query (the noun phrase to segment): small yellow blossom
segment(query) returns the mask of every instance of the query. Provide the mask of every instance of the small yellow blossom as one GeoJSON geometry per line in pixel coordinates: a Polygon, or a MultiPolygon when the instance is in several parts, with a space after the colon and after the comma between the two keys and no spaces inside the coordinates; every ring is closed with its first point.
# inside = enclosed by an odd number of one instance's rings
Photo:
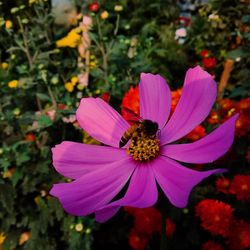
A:
{"type": "Polygon", "coordinates": [[[82,231],[84,227],[82,223],[79,223],[75,225],[75,229],[77,232],[81,232],[82,231]]]}
{"type": "Polygon", "coordinates": [[[29,0],[29,5],[32,5],[34,3],[38,3],[40,1],[38,0],[29,0]]]}
{"type": "Polygon", "coordinates": [[[67,84],[66,82],[64,86],[65,88],[68,92],[73,92],[74,88],[74,86],[71,82],[67,82],[67,84]]]}
{"type": "Polygon", "coordinates": [[[11,20],[6,20],[5,25],[6,30],[7,29],[11,29],[13,26],[13,24],[11,20]]]}
{"type": "Polygon", "coordinates": [[[19,116],[21,114],[21,110],[19,108],[15,108],[13,111],[13,113],[15,116],[19,116]]]}
{"type": "Polygon", "coordinates": [[[1,65],[1,68],[5,70],[6,69],[8,68],[9,64],[5,62],[4,61],[1,65]]]}
{"type": "Polygon", "coordinates": [[[123,6],[121,5],[115,5],[114,9],[116,12],[120,12],[123,11],[123,6]]]}
{"type": "Polygon", "coordinates": [[[79,84],[77,85],[77,89],[81,91],[82,90],[85,88],[85,85],[79,84]]]}
{"type": "Polygon", "coordinates": [[[228,112],[228,116],[230,117],[235,111],[235,108],[231,108],[228,112]]]}
{"type": "Polygon", "coordinates": [[[85,234],[90,234],[91,233],[91,229],[89,228],[87,228],[85,232],[87,233],[85,234]]]}
{"type": "Polygon", "coordinates": [[[103,11],[101,14],[101,18],[104,20],[108,18],[109,16],[109,15],[108,11],[103,11]]]}
{"type": "Polygon", "coordinates": [[[4,179],[6,178],[11,179],[16,170],[15,168],[11,168],[3,172],[3,175],[2,175],[4,179]]]}
{"type": "Polygon", "coordinates": [[[93,69],[96,68],[97,64],[96,61],[90,61],[89,66],[92,70],[93,69]]]}
{"type": "Polygon", "coordinates": [[[71,79],[71,84],[72,82],[73,86],[77,85],[75,84],[78,83],[78,77],[77,76],[73,76],[71,79]]]}
{"type": "Polygon", "coordinates": [[[1,246],[6,238],[6,235],[2,232],[0,234],[0,244],[1,246]]]}
{"type": "Polygon", "coordinates": [[[81,38],[81,35],[79,33],[79,29],[75,28],[76,29],[72,29],[67,35],[67,36],[64,37],[56,42],[56,45],[58,48],[63,47],[69,47],[73,48],[77,47],[80,42],[81,38]]]}
{"type": "Polygon", "coordinates": [[[11,88],[17,88],[18,84],[18,80],[13,80],[9,82],[8,83],[8,87],[11,88]]]}

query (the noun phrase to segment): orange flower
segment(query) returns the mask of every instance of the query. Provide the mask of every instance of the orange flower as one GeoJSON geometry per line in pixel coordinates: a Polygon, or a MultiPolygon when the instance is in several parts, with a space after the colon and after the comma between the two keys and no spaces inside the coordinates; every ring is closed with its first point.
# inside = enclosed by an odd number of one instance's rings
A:
{"type": "Polygon", "coordinates": [[[186,135],[186,138],[192,141],[195,141],[205,136],[206,134],[205,128],[201,125],[199,125],[194,129],[190,132],[190,133],[186,135]]]}
{"type": "Polygon", "coordinates": [[[242,112],[247,115],[248,114],[250,113],[250,98],[244,98],[246,99],[242,99],[236,104],[236,108],[241,112],[242,112]]]}
{"type": "Polygon", "coordinates": [[[26,133],[25,140],[28,141],[32,142],[36,140],[36,136],[32,133],[28,133],[27,135],[26,133]]]}
{"type": "Polygon", "coordinates": [[[230,193],[234,194],[238,200],[250,200],[250,175],[235,175],[233,179],[230,186],[230,193]]]}
{"type": "Polygon", "coordinates": [[[210,232],[215,235],[227,236],[229,232],[229,230],[233,216],[233,210],[231,206],[230,205],[220,201],[216,200],[209,199],[205,199],[198,203],[196,207],[196,216],[200,217],[202,227],[210,232]]]}
{"type": "Polygon", "coordinates": [[[236,122],[236,135],[241,137],[242,136],[248,135],[247,134],[250,130],[250,118],[244,114],[242,112],[239,117],[237,121],[236,122]]]}
{"type": "Polygon", "coordinates": [[[172,98],[171,107],[171,112],[172,114],[175,109],[178,103],[182,93],[182,89],[181,88],[174,91],[171,91],[172,98]]]}
{"type": "Polygon", "coordinates": [[[214,124],[218,124],[219,122],[219,116],[217,112],[216,111],[212,111],[210,115],[211,116],[209,116],[207,121],[209,122],[207,123],[214,124]]]}
{"type": "Polygon", "coordinates": [[[137,114],[139,114],[140,109],[139,108],[139,88],[137,87],[130,87],[130,89],[125,94],[122,100],[122,108],[121,112],[123,117],[127,120],[133,120],[131,116],[127,111],[123,109],[123,107],[127,108],[131,110],[137,114]]]}
{"type": "Polygon", "coordinates": [[[219,103],[222,111],[227,113],[228,111],[235,107],[235,106],[234,102],[230,99],[225,98],[225,99],[220,100],[220,101],[219,103]]]}

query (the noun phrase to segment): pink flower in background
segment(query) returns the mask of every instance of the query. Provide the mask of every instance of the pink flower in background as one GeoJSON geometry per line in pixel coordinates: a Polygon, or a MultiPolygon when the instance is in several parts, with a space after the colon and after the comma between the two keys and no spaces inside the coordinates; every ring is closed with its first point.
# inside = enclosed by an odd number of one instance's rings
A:
{"type": "Polygon", "coordinates": [[[80,45],[78,47],[79,54],[84,58],[86,55],[86,53],[91,43],[90,36],[89,38],[89,33],[88,33],[91,28],[92,24],[92,20],[91,18],[87,16],[83,16],[82,22],[81,22],[79,27],[81,28],[82,32],[82,36],[80,45]]]}
{"type": "Polygon", "coordinates": [[[83,87],[84,87],[88,86],[89,76],[90,75],[86,72],[81,72],[83,73],[78,74],[78,78],[79,84],[80,85],[83,87]]]}
{"type": "MultiPolygon", "coordinates": [[[[49,194],[58,198],[66,211],[72,215],[83,216],[95,213],[97,221],[104,222],[113,216],[121,206],[128,206],[141,208],[152,207],[156,202],[158,198],[157,182],[173,206],[181,208],[187,206],[189,195],[194,186],[210,175],[224,172],[223,168],[199,172],[182,166],[179,162],[194,163],[199,164],[212,162],[224,154],[232,144],[234,135],[235,125],[238,115],[232,117],[210,134],[195,142],[182,144],[175,144],[175,142],[190,132],[207,117],[216,99],[216,83],[210,75],[198,66],[187,71],[181,97],[173,114],[169,118],[171,103],[171,92],[165,80],[159,75],[148,74],[142,73],[139,85],[140,103],[140,116],[144,119],[156,122],[160,130],[153,142],[154,147],[150,144],[145,145],[150,149],[139,153],[145,155],[155,153],[152,160],[135,160],[135,156],[127,149],[133,146],[136,151],[138,149],[129,142],[125,148],[119,148],[120,139],[130,126],[116,111],[100,98],[83,98],[76,112],[77,119],[81,127],[89,134],[97,140],[109,146],[99,146],[65,141],[53,148],[53,165],[58,172],[66,177],[74,179],[71,183],[64,183],[54,184],[49,194]],[[121,190],[129,181],[128,188],[123,198],[117,200],[113,199],[121,190]],[[159,145],[159,151],[155,150],[159,145]]],[[[146,144],[145,138],[139,138],[138,143],[146,144]]]]}

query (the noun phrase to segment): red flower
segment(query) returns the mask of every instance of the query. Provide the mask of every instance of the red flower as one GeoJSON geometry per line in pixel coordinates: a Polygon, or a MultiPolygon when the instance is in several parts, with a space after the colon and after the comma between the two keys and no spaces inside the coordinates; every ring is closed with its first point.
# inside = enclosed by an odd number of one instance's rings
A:
{"type": "Polygon", "coordinates": [[[216,200],[209,199],[205,199],[198,203],[196,207],[196,215],[200,217],[202,227],[210,232],[215,235],[227,236],[229,231],[229,229],[233,216],[233,210],[231,206],[223,202],[216,200]]]}
{"type": "Polygon", "coordinates": [[[183,16],[181,16],[179,17],[179,21],[182,25],[183,23],[185,27],[189,26],[190,22],[191,24],[191,19],[183,16]]]}
{"type": "Polygon", "coordinates": [[[66,105],[60,103],[59,105],[58,103],[58,109],[61,110],[65,110],[66,109],[66,105]]]}
{"type": "Polygon", "coordinates": [[[243,136],[247,135],[247,134],[250,130],[250,118],[246,115],[242,113],[239,117],[237,121],[236,122],[236,135],[240,137],[243,136]]]}
{"type": "Polygon", "coordinates": [[[218,192],[221,192],[227,194],[229,193],[230,184],[230,180],[226,178],[222,177],[223,178],[218,178],[216,181],[216,187],[218,192]]]}
{"type": "Polygon", "coordinates": [[[36,136],[32,133],[28,133],[27,135],[26,133],[25,140],[28,141],[32,142],[36,140],[36,136]]]}
{"type": "Polygon", "coordinates": [[[97,12],[100,8],[100,6],[99,2],[94,2],[88,5],[88,9],[93,12],[97,12]]]}
{"type": "Polygon", "coordinates": [[[123,107],[127,108],[131,110],[137,114],[139,114],[139,90],[138,86],[136,87],[130,87],[130,89],[125,94],[122,100],[122,108],[121,112],[123,117],[127,120],[133,120],[133,118],[123,107]]]}
{"type": "Polygon", "coordinates": [[[215,67],[217,63],[217,59],[213,57],[206,57],[208,58],[203,58],[202,60],[203,64],[206,69],[211,69],[215,67]]]}
{"type": "Polygon", "coordinates": [[[194,129],[190,132],[190,133],[186,135],[186,138],[192,141],[195,141],[205,136],[206,134],[205,128],[203,126],[199,125],[194,129]]]}
{"type": "Polygon", "coordinates": [[[247,153],[246,158],[249,163],[250,161],[250,145],[247,150],[247,153]]]}
{"type": "Polygon", "coordinates": [[[137,231],[136,229],[132,229],[129,234],[129,244],[133,249],[138,250],[144,250],[148,244],[149,240],[149,237],[146,235],[142,233],[137,231]]]}
{"type": "Polygon", "coordinates": [[[110,99],[110,94],[107,92],[103,93],[100,97],[102,99],[108,103],[109,103],[110,99]]]}
{"type": "Polygon", "coordinates": [[[208,116],[208,120],[207,120],[209,124],[218,124],[219,122],[219,116],[217,112],[216,111],[212,111],[209,117],[208,116]]]}
{"type": "Polygon", "coordinates": [[[233,179],[231,183],[230,189],[230,193],[234,194],[238,200],[250,200],[250,175],[236,175],[233,179]]]}
{"type": "Polygon", "coordinates": [[[205,49],[200,52],[200,56],[203,58],[207,58],[209,56],[210,52],[211,51],[205,49]]]}
{"type": "Polygon", "coordinates": [[[243,250],[248,248],[249,246],[250,248],[250,223],[249,223],[242,220],[240,221],[234,221],[232,224],[232,228],[230,232],[228,243],[229,249],[232,250],[243,250]]]}
{"type": "Polygon", "coordinates": [[[138,208],[131,207],[127,206],[125,206],[124,209],[124,211],[128,213],[130,215],[135,216],[136,212],[137,214],[138,208]]]}
{"type": "Polygon", "coordinates": [[[208,241],[202,245],[202,250],[223,250],[223,249],[220,244],[216,243],[216,242],[211,240],[209,241],[208,241]]]}
{"type": "Polygon", "coordinates": [[[248,114],[250,113],[250,98],[244,98],[246,99],[242,99],[236,104],[236,108],[241,112],[247,115],[248,114]]]}
{"type": "Polygon", "coordinates": [[[153,233],[161,230],[161,213],[156,209],[152,207],[150,208],[138,209],[138,210],[135,214],[135,220],[134,225],[136,230],[140,232],[142,232],[149,235],[153,233]]]}
{"type": "Polygon", "coordinates": [[[171,219],[167,218],[166,223],[166,236],[168,237],[172,237],[174,233],[175,229],[175,225],[172,221],[171,219]]]}
{"type": "Polygon", "coordinates": [[[221,109],[223,113],[223,114],[227,115],[229,111],[233,109],[234,107],[235,109],[235,103],[230,99],[227,98],[220,100],[219,104],[220,104],[221,109]]]}

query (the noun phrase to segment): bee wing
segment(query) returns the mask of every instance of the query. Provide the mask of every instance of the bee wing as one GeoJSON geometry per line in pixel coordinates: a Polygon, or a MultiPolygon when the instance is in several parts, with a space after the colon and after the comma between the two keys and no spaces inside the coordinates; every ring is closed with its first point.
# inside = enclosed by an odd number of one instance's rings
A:
{"type": "Polygon", "coordinates": [[[133,118],[128,121],[135,123],[139,123],[143,121],[143,120],[140,116],[130,109],[126,107],[122,107],[124,111],[125,110],[130,116],[131,114],[131,118],[133,118]]]}

